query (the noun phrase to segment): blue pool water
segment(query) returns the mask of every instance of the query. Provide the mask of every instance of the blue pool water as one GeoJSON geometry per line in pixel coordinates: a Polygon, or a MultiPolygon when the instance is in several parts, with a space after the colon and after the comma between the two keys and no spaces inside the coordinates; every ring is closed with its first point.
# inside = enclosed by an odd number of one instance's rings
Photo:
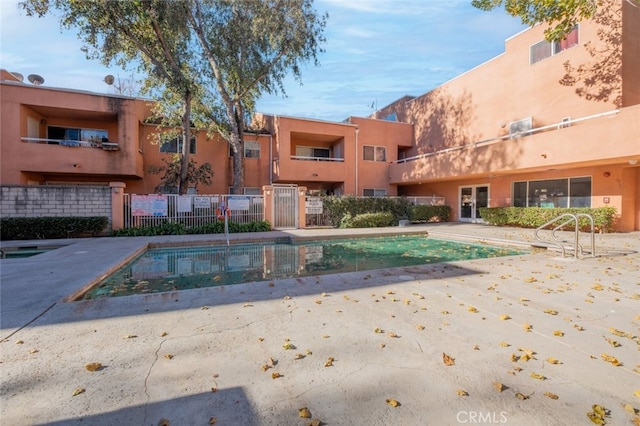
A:
{"type": "Polygon", "coordinates": [[[85,294],[82,299],[162,292],[270,280],[420,265],[461,260],[514,255],[523,253],[513,249],[476,244],[455,242],[413,235],[371,238],[360,238],[290,243],[274,243],[234,244],[230,246],[204,246],[150,249],[115,272],[85,294]]]}

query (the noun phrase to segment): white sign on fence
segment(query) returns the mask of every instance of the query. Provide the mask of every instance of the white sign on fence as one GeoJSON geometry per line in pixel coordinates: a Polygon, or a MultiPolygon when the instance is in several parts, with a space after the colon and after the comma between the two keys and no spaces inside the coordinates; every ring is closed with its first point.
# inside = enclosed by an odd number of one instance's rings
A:
{"type": "Polygon", "coordinates": [[[230,210],[234,211],[243,210],[247,211],[250,210],[250,198],[245,196],[229,196],[227,200],[227,206],[230,210]]]}
{"type": "Polygon", "coordinates": [[[177,204],[178,212],[191,212],[192,210],[192,197],[190,196],[179,196],[177,199],[177,204]]]}
{"type": "Polygon", "coordinates": [[[211,201],[210,197],[204,196],[195,196],[194,199],[194,206],[196,209],[201,208],[211,208],[211,201]]]}
{"type": "Polygon", "coordinates": [[[168,198],[163,195],[141,195],[131,194],[131,212],[132,216],[168,216],[168,198]]]}
{"type": "Polygon", "coordinates": [[[323,212],[323,203],[321,199],[307,199],[305,203],[305,210],[306,214],[322,214],[323,212]]]}

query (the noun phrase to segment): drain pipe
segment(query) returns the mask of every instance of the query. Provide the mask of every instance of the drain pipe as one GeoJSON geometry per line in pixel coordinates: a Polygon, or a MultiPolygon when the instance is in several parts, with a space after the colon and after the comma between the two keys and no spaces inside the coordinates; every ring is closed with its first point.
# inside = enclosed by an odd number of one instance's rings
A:
{"type": "Polygon", "coordinates": [[[357,198],[358,194],[358,187],[359,181],[358,176],[359,172],[358,167],[359,162],[358,149],[358,138],[359,128],[356,128],[355,131],[355,194],[354,194],[357,198]]]}

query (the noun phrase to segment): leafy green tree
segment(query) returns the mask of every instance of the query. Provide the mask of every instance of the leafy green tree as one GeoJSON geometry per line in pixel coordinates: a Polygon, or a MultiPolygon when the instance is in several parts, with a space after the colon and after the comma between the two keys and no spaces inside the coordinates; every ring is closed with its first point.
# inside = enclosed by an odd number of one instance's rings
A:
{"type": "MultiPolygon", "coordinates": [[[[312,60],[317,65],[317,54],[322,51],[321,47],[327,16],[317,14],[313,7],[313,0],[81,0],[23,0],[21,4],[29,15],[43,16],[53,9],[61,13],[61,24],[67,28],[77,28],[79,37],[87,44],[87,57],[100,59],[105,64],[115,63],[127,67],[133,60],[147,76],[144,89],[155,94],[158,100],[155,114],[163,119],[162,126],[173,126],[180,119],[183,141],[189,141],[191,125],[204,126],[209,133],[219,133],[229,144],[234,155],[234,192],[241,193],[244,186],[244,132],[248,127],[258,98],[264,93],[286,95],[283,81],[290,73],[300,82],[302,64],[312,60]]],[[[181,157],[180,193],[185,193],[188,168],[188,144],[184,142],[181,157]]]]}
{"type": "MultiPolygon", "coordinates": [[[[476,8],[487,11],[503,7],[510,16],[519,17],[524,24],[533,25],[540,23],[547,23],[551,26],[545,31],[545,37],[550,41],[557,41],[562,39],[580,20],[592,18],[598,9],[610,7],[608,0],[472,0],[471,4],[476,8]]],[[[640,0],[622,0],[635,3],[640,5],[640,0]]]]}
{"type": "MultiPolygon", "coordinates": [[[[174,154],[168,161],[166,158],[161,159],[165,164],[159,167],[155,166],[149,166],[149,172],[153,174],[162,174],[161,178],[162,182],[156,190],[157,191],[164,187],[178,187],[181,181],[182,159],[179,154],[174,154]]],[[[214,173],[211,167],[210,163],[203,163],[199,167],[193,159],[189,159],[187,170],[187,185],[196,188],[199,184],[206,185],[211,185],[212,180],[214,173]]]]}
{"type": "Polygon", "coordinates": [[[322,51],[321,45],[325,40],[323,36],[327,15],[318,15],[314,9],[312,0],[190,0],[189,23],[198,41],[205,67],[201,72],[213,83],[204,100],[210,119],[209,131],[219,133],[230,145],[233,155],[234,176],[233,191],[240,194],[244,186],[244,133],[254,112],[255,102],[262,93],[286,95],[283,80],[290,72],[300,82],[302,64],[309,61],[317,65],[317,54],[322,51]]]}
{"type": "MultiPolygon", "coordinates": [[[[191,137],[191,111],[194,95],[197,91],[197,75],[192,66],[194,59],[190,45],[190,33],[184,7],[175,7],[175,3],[163,0],[84,0],[80,1],[58,0],[25,0],[20,3],[29,16],[41,16],[58,11],[62,28],[75,28],[84,44],[83,49],[88,59],[97,59],[106,65],[116,64],[126,68],[136,63],[140,72],[147,76],[142,91],[146,93],[160,92],[167,105],[180,105],[179,121],[172,115],[162,116],[161,125],[168,126],[178,125],[182,130],[182,140],[189,141],[191,137]]],[[[186,193],[189,156],[188,144],[182,144],[179,193],[186,193]]],[[[167,111],[172,108],[160,108],[167,111]]]]}

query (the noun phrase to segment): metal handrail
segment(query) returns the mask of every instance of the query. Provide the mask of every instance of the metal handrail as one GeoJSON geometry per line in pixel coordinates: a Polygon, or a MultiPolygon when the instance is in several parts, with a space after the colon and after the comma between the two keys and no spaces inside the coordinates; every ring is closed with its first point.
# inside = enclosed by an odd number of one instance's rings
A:
{"type": "Polygon", "coordinates": [[[564,213],[538,227],[535,231],[534,235],[536,239],[541,242],[546,242],[554,245],[560,248],[563,257],[565,256],[567,247],[562,243],[566,242],[561,237],[557,235],[557,231],[563,228],[572,222],[574,222],[574,240],[573,249],[575,258],[583,257],[584,251],[579,241],[580,234],[579,229],[579,218],[583,217],[589,219],[590,225],[590,257],[596,257],[594,230],[594,221],[591,215],[584,213],[573,214],[569,213],[564,213]],[[562,218],[568,218],[568,219],[557,225],[551,230],[551,235],[554,241],[546,241],[541,236],[539,232],[545,229],[546,227],[555,223],[562,218]]]}

